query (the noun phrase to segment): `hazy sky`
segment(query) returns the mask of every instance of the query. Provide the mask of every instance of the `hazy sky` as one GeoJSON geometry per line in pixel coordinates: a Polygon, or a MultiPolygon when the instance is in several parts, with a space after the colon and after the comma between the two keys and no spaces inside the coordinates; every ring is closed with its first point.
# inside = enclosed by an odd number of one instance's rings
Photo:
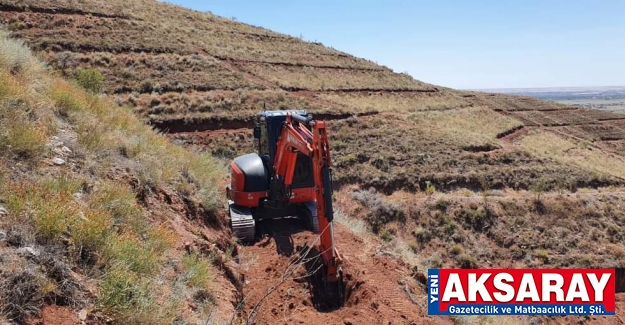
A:
{"type": "Polygon", "coordinates": [[[430,83],[457,88],[490,88],[592,86],[625,85],[625,0],[478,0],[474,1],[366,0],[318,0],[314,1],[286,0],[269,1],[249,0],[168,0],[173,3],[198,10],[212,13],[295,36],[302,35],[305,40],[316,41],[354,55],[375,61],[399,72],[407,72],[417,79],[430,83]]]}

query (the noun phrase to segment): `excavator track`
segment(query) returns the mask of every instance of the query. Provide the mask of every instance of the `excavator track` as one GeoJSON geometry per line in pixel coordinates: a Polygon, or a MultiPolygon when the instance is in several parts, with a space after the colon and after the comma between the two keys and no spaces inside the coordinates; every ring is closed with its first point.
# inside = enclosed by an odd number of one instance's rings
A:
{"type": "Polygon", "coordinates": [[[236,237],[241,240],[248,243],[255,241],[255,221],[252,214],[251,209],[237,205],[233,201],[229,200],[230,225],[233,232],[236,237]]]}

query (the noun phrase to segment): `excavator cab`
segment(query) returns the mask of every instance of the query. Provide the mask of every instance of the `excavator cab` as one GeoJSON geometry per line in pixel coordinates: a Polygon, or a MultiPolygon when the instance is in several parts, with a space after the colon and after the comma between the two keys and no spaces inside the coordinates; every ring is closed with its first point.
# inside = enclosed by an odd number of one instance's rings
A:
{"type": "MultiPolygon", "coordinates": [[[[303,110],[292,110],[288,111],[265,111],[257,114],[256,125],[254,129],[254,136],[258,144],[258,154],[266,165],[271,169],[275,160],[277,145],[287,114],[295,114],[307,118],[313,118],[303,110]]],[[[315,186],[312,174],[311,163],[311,159],[305,155],[300,153],[297,158],[293,183],[292,188],[302,188],[315,186]]]]}

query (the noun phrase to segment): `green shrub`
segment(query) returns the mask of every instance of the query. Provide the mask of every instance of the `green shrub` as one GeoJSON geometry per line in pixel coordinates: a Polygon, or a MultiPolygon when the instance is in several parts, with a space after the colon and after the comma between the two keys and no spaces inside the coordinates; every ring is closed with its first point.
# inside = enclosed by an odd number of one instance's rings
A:
{"type": "Polygon", "coordinates": [[[476,258],[465,253],[462,253],[456,257],[456,261],[459,266],[464,269],[470,269],[477,268],[477,262],[476,258]]]}
{"type": "Polygon", "coordinates": [[[95,94],[101,93],[102,91],[103,79],[104,81],[103,75],[98,71],[94,69],[88,69],[84,70],[80,70],[77,75],[77,83],[82,87],[88,91],[95,94]]]}
{"type": "Polygon", "coordinates": [[[381,233],[380,238],[386,242],[389,242],[393,240],[394,238],[393,234],[388,230],[385,230],[381,233]]]}

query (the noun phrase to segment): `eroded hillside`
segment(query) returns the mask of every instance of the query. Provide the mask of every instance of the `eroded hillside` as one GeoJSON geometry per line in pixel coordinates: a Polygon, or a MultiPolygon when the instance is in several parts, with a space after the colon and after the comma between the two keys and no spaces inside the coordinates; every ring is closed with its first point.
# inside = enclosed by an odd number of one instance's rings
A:
{"type": "MultiPolygon", "coordinates": [[[[398,323],[447,321],[425,317],[420,275],[426,267],[621,267],[625,266],[625,214],[621,211],[625,164],[625,116],[564,106],[524,97],[458,91],[428,84],[331,48],[209,14],[151,1],[38,1],[0,0],[0,17],[15,38],[24,39],[59,75],[73,80],[82,71],[98,70],[104,77],[103,92],[118,104],[129,106],[138,117],[163,131],[173,143],[227,160],[237,155],[254,151],[251,128],[253,115],[262,109],[302,108],[330,122],[338,206],[342,213],[339,244],[348,249],[356,284],[366,279],[353,297],[361,300],[340,314],[323,314],[326,322],[369,320],[398,323]],[[361,265],[375,266],[373,274],[392,273],[392,281],[381,289],[361,265]]],[[[234,263],[246,280],[238,292],[255,300],[282,278],[277,265],[288,264],[290,255],[280,255],[282,241],[301,243],[311,241],[308,234],[286,228],[267,235],[268,240],[253,246],[236,246],[234,263]]],[[[261,305],[257,322],[310,322],[317,314],[306,294],[307,284],[291,281],[270,300],[278,306],[261,305]]],[[[254,313],[254,302],[242,305],[233,304],[246,317],[254,313]]],[[[550,319],[514,319],[509,322],[546,322],[550,319]]],[[[225,230],[210,224],[207,229],[225,235],[225,230]]],[[[467,321],[488,322],[487,318],[467,321]]]]}

